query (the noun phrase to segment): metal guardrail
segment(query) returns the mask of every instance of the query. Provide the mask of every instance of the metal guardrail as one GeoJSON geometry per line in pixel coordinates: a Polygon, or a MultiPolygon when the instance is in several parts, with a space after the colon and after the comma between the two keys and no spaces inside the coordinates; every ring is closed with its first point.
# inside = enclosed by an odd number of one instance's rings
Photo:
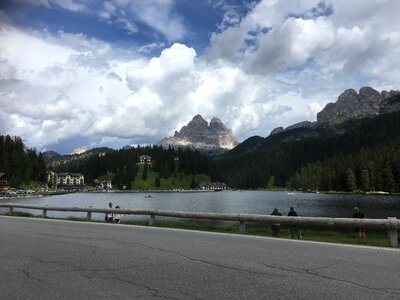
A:
{"type": "Polygon", "coordinates": [[[384,229],[388,231],[388,241],[390,247],[398,247],[398,231],[400,228],[400,221],[395,217],[389,217],[386,219],[370,219],[340,218],[312,217],[296,217],[250,214],[214,213],[179,211],[158,210],[152,209],[147,210],[141,209],[118,209],[96,208],[90,207],[86,208],[72,207],[60,207],[40,206],[28,205],[6,204],[0,204],[0,208],[9,208],[10,214],[17,208],[23,209],[42,210],[42,216],[47,217],[47,211],[87,212],[87,221],[91,221],[91,217],[92,213],[116,213],[128,215],[149,215],[149,226],[155,225],[155,216],[192,219],[201,219],[225,221],[238,221],[240,225],[240,233],[245,235],[246,227],[246,222],[255,222],[279,224],[322,227],[345,228],[369,228],[384,229]]]}

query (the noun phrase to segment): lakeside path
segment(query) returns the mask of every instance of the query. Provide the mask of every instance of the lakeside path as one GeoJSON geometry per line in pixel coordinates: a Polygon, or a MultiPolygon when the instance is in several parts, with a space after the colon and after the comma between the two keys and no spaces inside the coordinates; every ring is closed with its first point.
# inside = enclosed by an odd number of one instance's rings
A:
{"type": "Polygon", "coordinates": [[[247,236],[220,234],[157,228],[98,223],[87,223],[42,219],[18,218],[0,216],[0,287],[3,299],[86,299],[90,298],[107,299],[251,299],[400,299],[398,284],[400,280],[400,250],[392,249],[338,245],[247,236]]]}

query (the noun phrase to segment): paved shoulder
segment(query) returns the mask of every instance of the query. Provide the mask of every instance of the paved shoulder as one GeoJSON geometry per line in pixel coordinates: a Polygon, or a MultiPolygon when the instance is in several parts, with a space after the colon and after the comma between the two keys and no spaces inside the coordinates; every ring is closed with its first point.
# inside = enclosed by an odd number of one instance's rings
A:
{"type": "Polygon", "coordinates": [[[94,297],[104,299],[118,298],[127,299],[247,299],[400,299],[398,284],[400,280],[400,251],[396,250],[313,243],[235,235],[217,234],[159,228],[59,221],[51,220],[0,217],[0,287],[3,299],[65,299],[69,298],[86,299],[94,297]]]}

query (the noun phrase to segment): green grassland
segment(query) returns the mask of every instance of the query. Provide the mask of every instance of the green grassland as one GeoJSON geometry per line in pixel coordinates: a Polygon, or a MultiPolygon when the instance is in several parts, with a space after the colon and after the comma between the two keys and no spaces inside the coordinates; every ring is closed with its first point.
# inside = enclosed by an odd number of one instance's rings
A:
{"type": "Polygon", "coordinates": [[[192,181],[193,176],[196,183],[196,185],[204,181],[210,181],[210,176],[203,174],[195,174],[197,175],[186,174],[183,172],[175,172],[173,176],[166,178],[160,177],[160,186],[156,187],[156,179],[159,175],[157,172],[153,172],[150,168],[147,172],[147,179],[143,180],[142,178],[144,170],[144,166],[139,164],[137,175],[131,186],[131,190],[170,190],[185,189],[189,189],[192,181]]]}

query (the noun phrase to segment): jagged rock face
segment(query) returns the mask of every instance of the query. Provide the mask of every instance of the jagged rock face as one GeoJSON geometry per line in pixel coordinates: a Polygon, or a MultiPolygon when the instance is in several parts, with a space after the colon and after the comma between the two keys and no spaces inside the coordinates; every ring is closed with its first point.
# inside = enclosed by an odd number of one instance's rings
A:
{"type": "Polygon", "coordinates": [[[192,147],[198,149],[205,149],[220,148],[228,150],[233,148],[238,144],[233,135],[232,130],[227,128],[218,118],[212,118],[210,124],[199,115],[197,115],[185,126],[183,126],[179,132],[176,131],[173,137],[165,138],[157,144],[167,147],[169,146],[176,147],[183,146],[192,147]]]}
{"type": "Polygon", "coordinates": [[[285,128],[281,127],[278,127],[272,130],[270,134],[271,135],[278,134],[278,133],[293,129],[302,128],[314,128],[317,126],[316,122],[304,121],[292,125],[285,128]]]}
{"type": "Polygon", "coordinates": [[[52,160],[53,159],[61,156],[60,154],[54,151],[45,151],[47,152],[43,152],[42,155],[44,162],[46,163],[52,160]]]}
{"type": "Polygon", "coordinates": [[[343,92],[338,98],[337,103],[328,103],[322,111],[317,114],[317,122],[331,122],[353,118],[361,118],[376,115],[383,113],[398,111],[399,109],[396,110],[396,105],[391,105],[393,104],[390,99],[399,94],[400,92],[394,91],[389,92],[383,91],[382,94],[370,87],[362,87],[357,95],[357,93],[354,89],[349,89],[343,92]]]}
{"type": "Polygon", "coordinates": [[[278,128],[274,128],[271,132],[270,135],[273,135],[284,131],[285,129],[282,127],[276,127],[278,128]]]}
{"type": "Polygon", "coordinates": [[[383,99],[381,103],[380,104],[379,113],[382,114],[392,113],[395,112],[400,111],[400,92],[398,91],[393,91],[389,92],[385,92],[388,94],[383,94],[383,99]]]}

